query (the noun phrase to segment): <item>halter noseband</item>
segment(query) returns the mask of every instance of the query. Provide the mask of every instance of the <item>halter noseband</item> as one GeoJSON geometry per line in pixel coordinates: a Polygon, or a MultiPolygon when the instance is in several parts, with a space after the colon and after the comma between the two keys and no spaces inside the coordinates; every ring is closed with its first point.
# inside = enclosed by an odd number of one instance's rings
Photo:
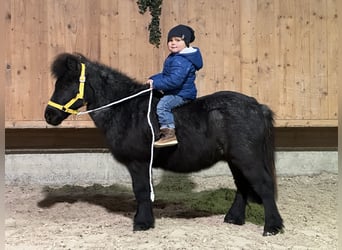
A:
{"type": "Polygon", "coordinates": [[[48,105],[58,109],[64,112],[71,114],[78,114],[78,111],[76,110],[70,109],[70,108],[73,104],[79,100],[83,100],[84,96],[84,86],[86,78],[85,75],[85,64],[81,63],[81,73],[79,79],[79,91],[76,96],[67,103],[65,105],[61,105],[50,100],[48,103],[48,105]]]}

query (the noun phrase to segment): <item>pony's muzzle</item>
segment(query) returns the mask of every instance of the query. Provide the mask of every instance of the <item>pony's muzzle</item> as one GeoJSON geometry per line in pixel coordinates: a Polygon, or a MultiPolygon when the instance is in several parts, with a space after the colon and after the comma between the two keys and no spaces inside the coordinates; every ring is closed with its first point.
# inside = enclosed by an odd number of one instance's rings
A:
{"type": "Polygon", "coordinates": [[[47,123],[54,126],[57,126],[62,123],[61,122],[69,116],[69,114],[58,110],[50,107],[48,106],[45,111],[44,116],[47,123]]]}

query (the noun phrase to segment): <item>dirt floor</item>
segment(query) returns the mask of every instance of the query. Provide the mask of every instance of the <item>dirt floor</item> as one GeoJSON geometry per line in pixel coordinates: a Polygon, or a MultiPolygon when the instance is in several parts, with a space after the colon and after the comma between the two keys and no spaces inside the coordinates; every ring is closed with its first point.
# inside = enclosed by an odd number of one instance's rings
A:
{"type": "MultiPolygon", "coordinates": [[[[224,215],[205,213],[199,213],[176,203],[168,202],[157,202],[160,197],[156,197],[155,206],[156,226],[152,230],[141,232],[132,232],[132,219],[134,215],[134,199],[131,193],[126,191],[111,194],[102,190],[103,186],[94,186],[90,189],[70,186],[58,187],[50,187],[19,185],[7,185],[5,199],[6,213],[6,249],[107,249],[240,249],[337,249],[337,175],[325,173],[317,176],[283,177],[278,178],[278,206],[286,228],[283,234],[267,237],[262,236],[263,226],[247,221],[245,225],[239,226],[223,223],[224,215]]],[[[233,183],[230,177],[228,183],[226,178],[221,177],[201,178],[197,177],[194,181],[197,185],[194,192],[199,192],[203,190],[213,190],[224,187],[233,188],[233,183]]]]}

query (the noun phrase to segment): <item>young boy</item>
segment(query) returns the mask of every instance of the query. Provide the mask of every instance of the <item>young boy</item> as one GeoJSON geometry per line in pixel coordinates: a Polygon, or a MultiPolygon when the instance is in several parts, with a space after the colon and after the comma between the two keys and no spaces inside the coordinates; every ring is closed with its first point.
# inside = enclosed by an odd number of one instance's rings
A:
{"type": "Polygon", "coordinates": [[[174,118],[172,113],[172,109],[196,98],[197,90],[195,85],[196,71],[202,68],[203,64],[201,52],[198,47],[191,47],[189,44],[195,40],[194,30],[190,27],[185,25],[177,25],[168,32],[167,45],[170,52],[164,63],[163,70],[161,73],[151,76],[147,83],[154,89],[161,91],[164,95],[160,100],[157,106],[157,111],[160,127],[160,139],[154,143],[154,147],[163,147],[175,145],[178,143],[175,133],[175,129],[174,118]]]}

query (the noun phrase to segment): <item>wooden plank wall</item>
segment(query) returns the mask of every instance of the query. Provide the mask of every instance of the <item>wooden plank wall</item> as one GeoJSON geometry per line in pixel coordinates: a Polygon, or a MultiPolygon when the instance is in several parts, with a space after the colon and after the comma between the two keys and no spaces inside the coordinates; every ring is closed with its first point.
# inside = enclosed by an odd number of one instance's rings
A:
{"type": "MultiPolygon", "coordinates": [[[[276,125],[280,127],[294,126],[307,127],[313,126],[326,127],[337,126],[337,67],[339,46],[337,0],[182,0],[163,0],[161,24],[162,38],[160,47],[156,48],[148,42],[148,26],[151,16],[147,13],[139,14],[136,0],[10,0],[5,2],[6,12],[6,26],[5,35],[10,35],[6,46],[6,85],[5,89],[6,103],[6,128],[40,128],[49,127],[44,123],[43,112],[53,90],[54,82],[50,75],[49,68],[54,57],[61,52],[79,52],[91,58],[116,68],[141,81],[162,69],[163,62],[168,53],[166,46],[166,36],[169,28],[181,22],[192,26],[196,32],[196,41],[192,44],[201,48],[204,60],[204,68],[198,74],[197,83],[200,96],[222,90],[234,90],[253,96],[261,102],[270,106],[276,113],[276,125]]],[[[94,127],[88,117],[71,117],[61,127],[94,127]]]]}

